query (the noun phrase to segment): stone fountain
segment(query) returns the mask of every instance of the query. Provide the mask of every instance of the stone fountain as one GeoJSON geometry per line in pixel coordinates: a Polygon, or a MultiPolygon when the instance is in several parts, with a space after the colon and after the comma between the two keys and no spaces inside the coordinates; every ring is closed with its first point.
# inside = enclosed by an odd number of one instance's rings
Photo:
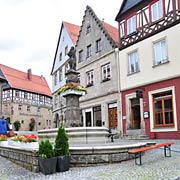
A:
{"type": "MultiPolygon", "coordinates": [[[[81,121],[80,112],[79,98],[84,95],[85,95],[85,89],[83,89],[83,87],[79,85],[79,78],[78,78],[80,73],[76,71],[76,61],[75,50],[72,46],[68,54],[69,58],[68,60],[69,66],[70,68],[66,74],[66,85],[63,86],[62,91],[60,89],[60,95],[66,98],[66,106],[65,117],[64,126],[66,129],[69,139],[70,145],[86,144],[93,143],[103,143],[108,142],[108,128],[104,127],[85,127],[81,121]],[[68,87],[71,86],[71,88],[68,87]]],[[[52,143],[54,142],[56,134],[58,129],[56,128],[54,129],[42,130],[38,131],[38,135],[40,140],[44,139],[49,138],[52,143]]]]}

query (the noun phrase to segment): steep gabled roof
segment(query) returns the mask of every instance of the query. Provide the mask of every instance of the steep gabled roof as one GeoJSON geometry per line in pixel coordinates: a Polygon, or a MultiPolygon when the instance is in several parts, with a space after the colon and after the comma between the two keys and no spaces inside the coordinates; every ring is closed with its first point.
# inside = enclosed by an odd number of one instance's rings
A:
{"type": "Polygon", "coordinates": [[[73,24],[63,21],[61,27],[59,36],[58,40],[55,54],[52,68],[51,72],[51,76],[52,75],[54,67],[57,54],[60,41],[61,35],[63,28],[64,27],[66,28],[68,33],[69,33],[69,35],[72,40],[74,44],[75,45],[77,41],[80,29],[80,26],[73,24]]]}
{"type": "Polygon", "coordinates": [[[27,73],[20,71],[16,69],[14,69],[10,67],[0,64],[0,69],[2,72],[10,87],[13,88],[26,91],[31,92],[37,93],[45,95],[52,97],[52,94],[50,89],[45,78],[43,76],[39,76],[31,74],[31,79],[28,79],[28,77],[27,73]]]}
{"type": "MultiPolygon", "coordinates": [[[[105,22],[100,20],[96,15],[93,10],[90,6],[86,6],[85,15],[83,17],[83,21],[85,21],[86,10],[87,12],[88,10],[90,15],[91,14],[94,19],[99,26],[100,28],[112,45],[113,48],[118,46],[119,40],[118,29],[115,27],[105,22]]],[[[82,22],[81,28],[82,29],[83,24],[82,22]]],[[[79,35],[80,37],[81,30],[80,31],[79,35]]],[[[76,44],[77,45],[78,43],[78,39],[76,44]]]]}
{"type": "Polygon", "coordinates": [[[125,13],[132,8],[144,0],[124,0],[122,3],[122,4],[118,13],[118,15],[117,15],[115,20],[117,20],[121,15],[125,13]]]}
{"type": "Polygon", "coordinates": [[[112,38],[116,44],[117,46],[119,42],[119,38],[118,29],[111,25],[105,22],[103,22],[103,24],[108,33],[112,38]]]}
{"type": "Polygon", "coordinates": [[[69,23],[64,21],[64,23],[63,21],[64,25],[66,28],[71,38],[74,43],[75,44],[76,44],[76,40],[77,41],[80,29],[80,26],[69,23]]]}

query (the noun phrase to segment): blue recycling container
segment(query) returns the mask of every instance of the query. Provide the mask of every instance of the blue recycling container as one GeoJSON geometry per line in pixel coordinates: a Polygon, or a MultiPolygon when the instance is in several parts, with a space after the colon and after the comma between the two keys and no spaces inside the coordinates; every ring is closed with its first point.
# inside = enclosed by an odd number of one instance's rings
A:
{"type": "Polygon", "coordinates": [[[0,134],[7,134],[7,121],[3,119],[0,119],[0,134]]]}

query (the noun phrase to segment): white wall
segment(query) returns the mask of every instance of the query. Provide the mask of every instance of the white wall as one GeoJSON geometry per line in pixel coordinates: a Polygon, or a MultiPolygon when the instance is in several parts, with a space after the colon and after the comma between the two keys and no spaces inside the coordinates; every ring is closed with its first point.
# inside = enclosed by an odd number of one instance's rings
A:
{"type": "Polygon", "coordinates": [[[172,27],[164,31],[144,40],[129,47],[125,49],[120,51],[119,56],[120,54],[120,72],[121,86],[121,90],[124,90],[132,88],[151,83],[171,78],[175,77],[180,75],[180,69],[179,71],[180,63],[180,53],[179,44],[180,30],[180,26],[179,24],[177,25],[172,27]],[[160,66],[153,67],[153,61],[154,57],[153,50],[153,42],[154,42],[163,38],[167,39],[166,40],[167,45],[168,57],[169,62],[168,63],[159,65],[160,66]],[[136,49],[138,50],[139,62],[140,72],[134,74],[128,75],[128,53],[136,49]]]}

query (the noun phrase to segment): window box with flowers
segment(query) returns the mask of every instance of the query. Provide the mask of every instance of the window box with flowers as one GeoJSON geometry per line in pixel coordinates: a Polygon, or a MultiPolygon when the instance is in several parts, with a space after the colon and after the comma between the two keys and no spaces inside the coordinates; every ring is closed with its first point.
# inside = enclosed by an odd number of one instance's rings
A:
{"type": "Polygon", "coordinates": [[[72,82],[67,84],[66,84],[60,88],[60,89],[58,93],[58,94],[62,96],[65,96],[73,94],[78,95],[80,96],[85,95],[86,91],[86,87],[85,89],[84,87],[77,84],[77,83],[72,82]]]}
{"type": "Polygon", "coordinates": [[[14,146],[27,149],[38,149],[38,147],[37,136],[34,134],[28,135],[22,134],[24,135],[18,135],[11,138],[8,142],[8,143],[10,146],[14,146]]]}
{"type": "Polygon", "coordinates": [[[0,135],[0,146],[4,146],[8,145],[7,139],[8,139],[6,135],[0,135]]]}

